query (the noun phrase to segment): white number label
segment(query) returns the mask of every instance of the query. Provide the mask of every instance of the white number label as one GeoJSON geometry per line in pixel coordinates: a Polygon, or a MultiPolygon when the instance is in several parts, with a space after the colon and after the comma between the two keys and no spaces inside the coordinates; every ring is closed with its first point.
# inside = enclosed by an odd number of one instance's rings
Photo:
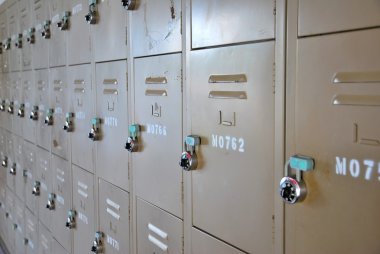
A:
{"type": "Polygon", "coordinates": [[[348,159],[344,157],[338,157],[338,155],[335,159],[335,170],[337,175],[340,175],[345,176],[349,175],[354,178],[357,178],[362,177],[366,180],[369,181],[373,178],[376,173],[375,168],[377,165],[377,171],[378,175],[377,178],[380,182],[380,162],[377,163],[373,160],[365,159],[367,160],[360,161],[356,159],[348,159]]]}
{"type": "Polygon", "coordinates": [[[117,127],[118,125],[118,119],[114,117],[105,117],[105,124],[106,126],[117,127]]]}
{"type": "Polygon", "coordinates": [[[245,152],[245,142],[244,138],[239,138],[231,136],[223,136],[214,134],[213,133],[211,138],[212,140],[212,147],[220,149],[227,150],[237,151],[242,153],[245,152]]]}
{"type": "Polygon", "coordinates": [[[160,136],[167,136],[167,127],[162,125],[156,124],[147,124],[147,133],[150,134],[160,136]]]}

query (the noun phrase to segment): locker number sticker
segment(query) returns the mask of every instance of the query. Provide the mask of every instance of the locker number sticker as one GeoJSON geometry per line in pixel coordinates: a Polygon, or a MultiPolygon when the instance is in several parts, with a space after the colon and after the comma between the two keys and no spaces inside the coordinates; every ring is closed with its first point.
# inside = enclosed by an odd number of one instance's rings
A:
{"type": "Polygon", "coordinates": [[[241,153],[245,152],[245,142],[244,138],[240,137],[227,136],[212,134],[211,138],[212,140],[212,147],[224,150],[241,152],[241,153]]]}
{"type": "Polygon", "coordinates": [[[375,178],[380,182],[380,162],[368,159],[363,160],[351,159],[343,157],[338,157],[337,155],[335,163],[336,174],[344,176],[350,176],[354,178],[362,178],[369,181],[375,178]]]}
{"type": "Polygon", "coordinates": [[[162,125],[156,124],[147,124],[147,133],[150,134],[160,136],[167,136],[167,127],[162,125]]]}

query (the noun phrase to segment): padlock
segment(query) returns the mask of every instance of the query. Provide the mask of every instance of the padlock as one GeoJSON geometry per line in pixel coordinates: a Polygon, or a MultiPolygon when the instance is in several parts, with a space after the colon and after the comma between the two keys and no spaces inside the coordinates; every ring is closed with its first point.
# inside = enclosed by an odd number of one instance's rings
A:
{"type": "Polygon", "coordinates": [[[66,227],[70,229],[75,228],[76,224],[75,220],[76,212],[74,210],[70,210],[69,212],[68,210],[68,217],[66,223],[66,227]]]}
{"type": "Polygon", "coordinates": [[[301,155],[295,155],[290,157],[285,166],[285,176],[281,179],[279,187],[279,193],[284,202],[290,204],[294,204],[300,202],[304,200],[307,194],[307,190],[306,185],[302,178],[303,171],[304,172],[310,171],[314,169],[314,159],[310,157],[301,155]],[[296,175],[291,175],[290,172],[292,169],[296,171],[296,175]]]}
{"type": "Polygon", "coordinates": [[[137,0],[121,0],[122,6],[127,10],[135,10],[135,9],[137,5],[137,0]]]}
{"type": "Polygon", "coordinates": [[[19,107],[17,115],[21,118],[23,118],[25,115],[25,104],[20,104],[20,107],[19,107]]]}
{"type": "Polygon", "coordinates": [[[53,125],[53,116],[54,110],[52,109],[48,109],[46,113],[46,116],[44,121],[45,125],[49,126],[53,125]]]}
{"type": "Polygon", "coordinates": [[[48,201],[46,207],[46,208],[50,210],[54,210],[55,208],[55,195],[54,193],[50,193],[48,196],[48,201]]]}
{"type": "Polygon", "coordinates": [[[0,111],[5,111],[6,105],[6,101],[5,100],[1,100],[0,109],[0,111]]]}
{"type": "Polygon", "coordinates": [[[11,167],[10,168],[9,173],[12,175],[16,175],[16,170],[17,166],[16,163],[13,163],[11,167]]]}
{"type": "Polygon", "coordinates": [[[34,184],[32,191],[32,194],[35,196],[39,196],[40,194],[40,185],[41,185],[39,181],[35,181],[34,184]]]}
{"type": "Polygon", "coordinates": [[[96,253],[102,253],[103,251],[103,242],[102,237],[103,239],[104,235],[102,232],[99,231],[95,233],[95,239],[91,248],[91,252],[96,253]]]}
{"type": "Polygon", "coordinates": [[[24,178],[27,178],[28,176],[28,171],[29,170],[25,169],[23,170],[23,174],[22,174],[24,178]]]}
{"type": "Polygon", "coordinates": [[[30,113],[29,118],[34,121],[37,121],[38,119],[38,110],[39,110],[38,106],[33,106],[33,108],[31,112],[30,113]]]}
{"type": "Polygon", "coordinates": [[[3,44],[4,43],[0,42],[0,54],[4,53],[3,52],[3,44]]]}
{"type": "Polygon", "coordinates": [[[27,42],[30,44],[34,44],[35,42],[35,28],[30,28],[27,33],[27,42]]]}
{"type": "Polygon", "coordinates": [[[63,13],[62,16],[61,20],[57,22],[57,27],[62,31],[67,30],[69,26],[69,20],[70,12],[67,11],[63,13]]]}
{"type": "Polygon", "coordinates": [[[64,123],[63,130],[65,130],[67,132],[72,132],[73,130],[73,119],[72,121],[74,114],[70,112],[71,113],[67,113],[66,116],[65,125],[64,123]]]}
{"type": "Polygon", "coordinates": [[[198,161],[196,151],[196,146],[200,145],[201,144],[201,140],[199,136],[191,135],[190,135],[185,138],[184,145],[184,151],[181,156],[180,165],[183,169],[183,170],[188,171],[194,170],[196,169],[198,165],[198,161]]]}
{"type": "Polygon", "coordinates": [[[16,48],[22,48],[22,34],[17,34],[14,39],[15,43],[16,44],[14,44],[16,48]]]}
{"type": "Polygon", "coordinates": [[[51,35],[50,26],[51,23],[50,20],[45,20],[47,21],[44,21],[41,33],[41,36],[45,39],[50,39],[51,35]]]}
{"type": "Polygon", "coordinates": [[[132,153],[132,152],[136,152],[138,149],[138,135],[140,131],[140,126],[136,124],[134,124],[129,126],[129,130],[130,136],[129,136],[125,145],[125,149],[132,153]]]}
{"type": "Polygon", "coordinates": [[[6,50],[10,50],[11,46],[11,38],[8,38],[4,40],[2,44],[3,45],[3,49],[6,50]]]}
{"type": "Polygon", "coordinates": [[[14,112],[14,102],[12,101],[10,101],[10,103],[7,109],[7,110],[9,114],[13,114],[14,112]]]}
{"type": "Polygon", "coordinates": [[[23,238],[25,239],[23,241],[24,245],[28,245],[29,241],[27,238],[23,238]]]}
{"type": "Polygon", "coordinates": [[[88,14],[85,15],[85,19],[88,24],[95,24],[97,23],[97,19],[96,4],[96,0],[89,0],[89,10],[88,14]]]}
{"type": "Polygon", "coordinates": [[[8,157],[6,156],[5,155],[2,161],[2,165],[5,169],[8,165],[8,157]]]}
{"type": "Polygon", "coordinates": [[[100,119],[98,118],[94,118],[90,121],[92,122],[92,127],[88,135],[88,139],[89,138],[94,141],[100,140],[100,119]]]}

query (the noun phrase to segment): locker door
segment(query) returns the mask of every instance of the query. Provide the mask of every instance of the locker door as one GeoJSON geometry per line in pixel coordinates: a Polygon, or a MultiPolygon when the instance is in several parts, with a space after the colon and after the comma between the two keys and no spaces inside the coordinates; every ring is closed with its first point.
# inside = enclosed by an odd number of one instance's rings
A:
{"type": "Polygon", "coordinates": [[[135,113],[135,120],[137,124],[141,125],[141,133],[138,138],[139,150],[132,153],[133,163],[133,172],[136,183],[136,194],[140,197],[165,210],[173,214],[178,217],[182,217],[182,172],[178,168],[178,156],[182,151],[182,93],[181,54],[174,54],[172,55],[135,59],[135,96],[136,100],[135,113]]]}
{"type": "Polygon", "coordinates": [[[182,47],[181,34],[181,0],[166,0],[162,1],[146,0],[141,0],[137,6],[137,9],[131,12],[132,20],[131,25],[133,49],[133,56],[144,56],[161,54],[181,51],[182,47]]]}
{"type": "Polygon", "coordinates": [[[67,132],[63,129],[66,119],[66,113],[68,113],[68,103],[69,105],[68,91],[66,67],[62,67],[58,68],[54,68],[50,69],[50,80],[52,88],[51,91],[51,100],[50,104],[52,109],[54,109],[54,113],[52,125],[52,143],[51,145],[53,153],[60,156],[65,159],[69,158],[68,157],[68,136],[67,132]]]}
{"type": "Polygon", "coordinates": [[[2,60],[2,64],[1,69],[3,73],[5,73],[9,71],[9,49],[6,47],[7,43],[7,39],[10,38],[8,33],[7,16],[7,12],[4,10],[0,15],[0,34],[1,38],[2,46],[3,47],[1,56],[2,60]]]}
{"type": "Polygon", "coordinates": [[[6,127],[7,114],[8,114],[6,110],[6,99],[7,95],[6,94],[7,78],[7,74],[4,73],[1,77],[0,80],[0,126],[5,129],[6,129],[7,125],[6,127]]]}
{"type": "Polygon", "coordinates": [[[94,57],[96,62],[123,59],[127,59],[127,36],[126,38],[127,30],[127,13],[120,4],[120,1],[108,0],[101,1],[98,1],[97,5],[98,17],[98,21],[95,25],[91,27],[92,29],[94,49],[94,57]]]}
{"type": "Polygon", "coordinates": [[[193,63],[190,67],[191,89],[191,134],[201,136],[201,144],[197,151],[199,159],[198,168],[192,172],[193,225],[197,228],[208,233],[249,253],[273,253],[273,247],[272,236],[274,204],[273,181],[273,163],[274,149],[273,145],[274,127],[274,98],[273,83],[274,41],[254,44],[224,48],[193,51],[190,58],[193,63]]]}
{"type": "Polygon", "coordinates": [[[50,254],[54,253],[53,250],[53,238],[49,230],[41,223],[39,223],[38,228],[39,233],[38,238],[38,253],[41,254],[50,254]]]}
{"type": "Polygon", "coordinates": [[[97,174],[104,179],[126,190],[128,189],[128,161],[127,152],[124,148],[127,131],[127,89],[126,72],[127,68],[125,60],[117,62],[103,63],[96,65],[97,106],[96,110],[97,115],[101,120],[101,139],[96,142],[97,147],[96,166],[97,174]]]}
{"type": "Polygon", "coordinates": [[[25,237],[27,240],[26,253],[29,254],[37,254],[38,248],[38,217],[36,217],[29,209],[25,209],[25,237]]]}
{"type": "Polygon", "coordinates": [[[70,112],[74,112],[73,129],[71,133],[72,149],[72,163],[92,172],[94,171],[94,167],[93,163],[94,159],[94,142],[89,139],[86,135],[90,127],[91,118],[94,114],[93,97],[94,96],[92,87],[91,76],[91,65],[82,65],[80,66],[73,66],[68,68],[68,77],[70,96],[71,101],[70,106],[70,112]]]}
{"type": "Polygon", "coordinates": [[[54,238],[53,243],[53,253],[56,254],[69,254],[69,252],[67,252],[63,246],[56,240],[54,238]]]}
{"type": "Polygon", "coordinates": [[[5,76],[5,87],[4,85],[5,92],[4,90],[5,98],[5,110],[3,115],[5,116],[4,119],[4,125],[3,123],[4,128],[11,132],[12,130],[12,118],[11,114],[9,110],[9,106],[11,106],[11,101],[13,104],[12,97],[12,83],[13,77],[11,73],[10,73],[6,75],[5,76]]]}
{"type": "Polygon", "coordinates": [[[15,172],[14,178],[15,176],[15,194],[23,201],[25,201],[25,197],[26,175],[23,171],[24,169],[24,144],[23,139],[19,137],[14,135],[13,138],[15,161],[16,165],[15,172]]]}
{"type": "Polygon", "coordinates": [[[29,0],[22,0],[24,1],[20,1],[20,33],[22,33],[22,46],[21,53],[22,51],[21,68],[23,70],[31,70],[32,68],[32,63],[31,46],[27,39],[29,30],[32,26],[32,20],[31,1],[29,0]]]}
{"type": "Polygon", "coordinates": [[[66,64],[66,45],[67,31],[69,27],[68,23],[69,15],[68,8],[69,10],[69,1],[51,0],[50,3],[51,27],[51,40],[49,50],[49,63],[50,67],[63,66],[66,64]],[[67,23],[64,21],[67,20],[67,23]]]}
{"type": "Polygon", "coordinates": [[[88,252],[90,243],[93,241],[93,236],[95,229],[95,210],[94,175],[78,167],[73,165],[73,209],[76,214],[75,221],[75,225],[72,230],[73,230],[73,254],[80,254],[88,252]]]}
{"type": "Polygon", "coordinates": [[[88,4],[89,0],[71,0],[71,9],[70,26],[70,30],[68,34],[68,64],[70,65],[84,63],[89,63],[90,61],[91,44],[90,43],[90,28],[85,19],[85,15],[86,15],[89,9],[88,4]]]}
{"type": "Polygon", "coordinates": [[[20,71],[21,69],[21,48],[20,48],[15,44],[19,43],[19,41],[22,35],[20,28],[19,4],[18,1],[14,1],[14,3],[8,7],[8,17],[7,15],[9,33],[11,38],[10,53],[10,63],[9,70],[12,71],[20,71]]]}
{"type": "Polygon", "coordinates": [[[286,253],[345,253],[349,254],[362,252],[375,253],[380,249],[380,244],[377,240],[380,235],[379,222],[380,202],[380,164],[379,160],[380,142],[379,128],[380,124],[378,119],[380,102],[380,52],[378,48],[380,41],[380,29],[376,29],[302,39],[298,41],[296,84],[294,88],[296,93],[294,116],[295,135],[289,137],[294,138],[295,147],[288,147],[288,155],[301,154],[313,157],[315,161],[315,170],[303,174],[308,193],[304,202],[294,205],[287,205],[285,210],[286,246],[286,253]]]}
{"type": "Polygon", "coordinates": [[[25,223],[25,214],[24,216],[25,207],[24,203],[20,199],[16,198],[15,203],[15,222],[16,226],[15,233],[15,253],[20,254],[25,254],[26,252],[25,223]]]}
{"type": "Polygon", "coordinates": [[[6,230],[7,232],[5,241],[8,249],[10,253],[14,253],[15,247],[15,229],[17,228],[15,222],[15,200],[16,198],[11,190],[8,188],[6,191],[6,230]]]}
{"type": "Polygon", "coordinates": [[[49,41],[51,37],[51,27],[49,17],[49,5],[50,1],[46,0],[32,0],[32,7],[34,11],[33,22],[35,29],[35,42],[32,48],[32,53],[34,69],[47,68],[48,66],[49,41]]]}
{"type": "Polygon", "coordinates": [[[36,167],[36,149],[35,145],[26,141],[24,141],[23,149],[23,161],[24,163],[23,174],[25,174],[25,202],[27,207],[37,216],[38,214],[38,196],[34,195],[33,193],[33,189],[35,186],[35,182],[38,181],[38,177],[36,167]]]}
{"type": "Polygon", "coordinates": [[[14,149],[14,140],[11,133],[7,132],[6,141],[7,142],[6,147],[6,156],[3,160],[2,165],[6,168],[7,172],[7,186],[14,192],[15,192],[16,180],[15,175],[10,172],[14,172],[17,170],[17,166],[15,158],[14,149]]]}
{"type": "Polygon", "coordinates": [[[100,179],[99,180],[99,230],[103,235],[102,240],[104,253],[111,254],[121,253],[126,254],[130,253],[129,236],[129,227],[130,223],[129,220],[129,193],[122,190],[100,179]]]}
{"type": "MultiPolygon", "coordinates": [[[[36,101],[36,89],[34,79],[35,75],[33,71],[24,71],[21,76],[21,84],[23,88],[24,100],[23,98],[24,108],[24,115],[23,119],[22,128],[23,137],[27,140],[33,143],[36,143],[37,125],[38,118],[35,121],[33,118],[32,113],[38,105],[36,101]]],[[[36,116],[38,117],[38,111],[36,116]]]]}
{"type": "Polygon", "coordinates": [[[38,114],[37,137],[37,145],[49,151],[51,147],[51,126],[45,125],[45,119],[50,108],[50,98],[49,79],[49,75],[48,70],[38,70],[34,72],[36,77],[34,78],[36,86],[36,102],[38,106],[38,114]]]}
{"type": "Polygon", "coordinates": [[[275,5],[275,1],[261,0],[240,0],[232,2],[228,0],[214,0],[210,1],[198,0],[192,0],[191,5],[192,21],[191,25],[192,39],[192,48],[199,48],[219,45],[270,39],[274,38],[275,5]]]}
{"type": "Polygon", "coordinates": [[[21,136],[22,136],[22,131],[23,119],[22,114],[19,114],[19,110],[20,110],[24,107],[23,104],[23,91],[22,87],[21,78],[22,73],[16,72],[11,74],[12,80],[11,87],[12,85],[12,91],[11,89],[12,95],[13,106],[12,121],[12,130],[16,135],[21,136]]]}
{"type": "Polygon", "coordinates": [[[7,232],[6,227],[6,187],[5,182],[3,183],[2,181],[0,188],[0,233],[4,242],[6,239],[7,232]]]}

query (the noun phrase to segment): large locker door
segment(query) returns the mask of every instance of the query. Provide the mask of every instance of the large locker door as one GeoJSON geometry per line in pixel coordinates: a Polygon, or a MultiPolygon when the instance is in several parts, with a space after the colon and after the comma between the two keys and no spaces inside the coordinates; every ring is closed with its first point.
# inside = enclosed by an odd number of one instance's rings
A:
{"type": "Polygon", "coordinates": [[[2,47],[1,52],[2,50],[1,59],[1,68],[0,68],[2,71],[4,73],[9,71],[9,50],[7,46],[9,46],[7,44],[9,36],[8,34],[7,17],[7,13],[5,10],[1,13],[0,14],[0,39],[2,44],[1,47],[2,47]]]}
{"type": "Polygon", "coordinates": [[[38,119],[37,134],[37,145],[49,151],[51,147],[51,126],[45,124],[46,117],[49,116],[51,110],[50,107],[50,99],[49,78],[49,74],[48,70],[38,70],[34,72],[36,77],[34,78],[36,86],[36,102],[38,106],[38,116],[37,121],[38,119]]]}
{"type": "Polygon", "coordinates": [[[34,75],[33,71],[26,71],[22,73],[21,79],[21,83],[23,91],[24,96],[23,97],[24,111],[23,109],[24,118],[23,116],[22,131],[23,137],[27,140],[33,143],[36,143],[36,136],[37,132],[36,130],[38,118],[38,105],[36,101],[36,88],[34,80],[34,75]]]}
{"type": "Polygon", "coordinates": [[[12,172],[16,172],[16,168],[17,166],[15,158],[14,149],[14,140],[11,133],[7,131],[6,140],[6,156],[3,158],[2,165],[7,171],[7,185],[13,192],[14,194],[15,190],[16,180],[15,176],[12,172]]]}
{"type": "MultiPolygon", "coordinates": [[[[12,168],[9,173],[14,174],[15,180],[15,194],[23,201],[25,201],[25,189],[26,181],[24,171],[24,143],[23,139],[19,137],[14,135],[13,137],[14,151],[14,157],[15,167],[13,172],[12,168]]],[[[13,167],[12,164],[11,167],[13,167]]]]}
{"type": "Polygon", "coordinates": [[[181,9],[181,0],[165,0],[161,1],[147,0],[141,0],[137,6],[135,6],[136,10],[131,11],[131,26],[132,36],[131,38],[133,47],[132,52],[133,56],[145,56],[176,52],[180,52],[182,48],[181,31],[181,20],[182,16],[181,9]]]}
{"type": "Polygon", "coordinates": [[[135,122],[141,126],[141,133],[137,138],[138,147],[137,151],[132,153],[133,157],[133,173],[136,184],[136,194],[145,200],[173,214],[178,217],[182,218],[182,172],[178,168],[178,155],[182,150],[182,86],[181,63],[181,54],[135,59],[135,96],[136,100],[135,111],[135,122]],[[166,148],[162,149],[164,145],[166,148]]]}
{"type": "Polygon", "coordinates": [[[96,110],[97,115],[100,121],[100,140],[96,144],[97,155],[96,158],[96,173],[102,178],[126,190],[129,188],[128,159],[127,151],[124,148],[127,137],[127,114],[128,110],[127,103],[127,68],[126,61],[104,63],[96,64],[96,87],[97,91],[96,110]]]}
{"type": "Polygon", "coordinates": [[[94,58],[96,62],[123,59],[127,59],[127,13],[122,6],[119,1],[109,0],[102,0],[97,3],[98,18],[97,22],[92,28],[94,51],[94,58]]]}
{"type": "Polygon", "coordinates": [[[35,42],[32,47],[32,53],[33,63],[34,69],[47,68],[48,66],[49,41],[51,37],[51,22],[49,19],[49,5],[50,1],[46,0],[32,0],[32,7],[34,15],[33,18],[33,22],[35,29],[35,42]]]}
{"type": "Polygon", "coordinates": [[[36,196],[33,190],[35,186],[37,179],[38,179],[36,167],[36,148],[34,144],[24,141],[23,150],[23,159],[24,165],[23,170],[23,174],[25,178],[25,202],[27,207],[37,216],[38,214],[38,196],[36,196]]]}
{"type": "Polygon", "coordinates": [[[32,61],[31,46],[28,40],[29,29],[32,27],[32,18],[31,3],[33,3],[29,0],[22,0],[24,1],[20,1],[20,33],[22,33],[22,38],[21,42],[22,52],[21,66],[22,70],[31,70],[32,68],[32,61]]]}
{"type": "Polygon", "coordinates": [[[6,93],[7,77],[8,75],[4,73],[1,77],[0,80],[0,126],[5,129],[6,129],[6,121],[7,117],[6,104],[6,93]]]}
{"type": "Polygon", "coordinates": [[[315,159],[315,170],[303,174],[308,193],[303,203],[286,206],[286,253],[324,253],[328,254],[345,253],[349,254],[360,253],[378,253],[380,249],[380,230],[379,226],[380,200],[380,135],[379,131],[380,123],[378,116],[380,115],[380,51],[378,50],[380,42],[380,29],[376,29],[308,38],[298,40],[297,67],[295,92],[296,96],[295,100],[294,125],[296,131],[294,135],[295,148],[289,148],[288,155],[296,153],[309,156],[315,159]]]}
{"type": "Polygon", "coordinates": [[[41,223],[39,223],[38,228],[39,235],[38,236],[38,253],[41,254],[50,254],[54,253],[53,250],[53,242],[54,240],[52,236],[50,231],[41,223]]]}
{"type": "Polygon", "coordinates": [[[94,149],[95,147],[94,142],[87,137],[87,133],[91,127],[91,118],[94,114],[94,109],[93,92],[91,78],[91,65],[81,65],[79,66],[73,66],[68,68],[68,79],[70,98],[70,112],[74,113],[72,121],[71,139],[72,145],[72,163],[92,172],[94,171],[94,149]]]}
{"type": "Polygon", "coordinates": [[[29,209],[25,209],[25,237],[27,241],[26,252],[28,254],[37,254],[38,248],[38,217],[36,217],[29,209]]]}
{"type": "Polygon", "coordinates": [[[5,238],[5,242],[10,253],[14,253],[15,247],[15,231],[17,227],[16,225],[15,218],[16,217],[15,212],[15,201],[16,197],[13,193],[13,191],[7,188],[6,193],[6,229],[7,233],[5,238]]]}
{"type": "Polygon", "coordinates": [[[13,253],[21,254],[25,254],[26,252],[26,244],[27,244],[25,236],[25,207],[24,202],[17,198],[16,197],[15,204],[15,252],[13,253]]]}
{"type": "Polygon", "coordinates": [[[90,61],[91,44],[90,43],[90,31],[89,24],[85,21],[85,16],[88,12],[89,9],[88,0],[71,0],[71,9],[70,26],[70,30],[68,34],[68,64],[70,65],[84,63],[89,63],[90,61]]]}
{"type": "Polygon", "coordinates": [[[4,74],[5,84],[4,89],[5,89],[4,93],[5,101],[5,111],[3,111],[4,120],[3,127],[9,131],[11,132],[12,130],[12,110],[9,109],[13,108],[12,93],[12,85],[13,75],[15,75],[10,73],[5,75],[4,74]]]}
{"type": "Polygon", "coordinates": [[[67,42],[66,44],[67,32],[66,32],[69,28],[69,14],[68,10],[69,6],[69,1],[55,0],[51,0],[50,3],[51,29],[51,40],[49,50],[49,63],[50,67],[63,66],[66,64],[66,50],[67,42]]]}
{"type": "Polygon", "coordinates": [[[15,72],[10,74],[11,80],[11,97],[10,104],[8,107],[8,112],[11,116],[12,120],[12,132],[17,135],[22,137],[22,118],[18,111],[19,111],[22,106],[23,96],[23,91],[21,81],[21,75],[19,72],[15,72]]]}
{"type": "MultiPolygon", "coordinates": [[[[190,78],[191,82],[191,96],[189,104],[191,108],[191,134],[200,136],[201,140],[200,146],[195,148],[199,160],[197,168],[191,172],[192,180],[193,226],[206,232],[249,253],[273,253],[273,242],[272,238],[274,206],[273,178],[274,138],[274,92],[273,87],[274,41],[254,44],[215,49],[200,50],[191,52],[190,78]]],[[[194,146],[188,142],[187,149],[191,154],[194,146]]],[[[181,164],[186,164],[182,157],[181,164]]]]}
{"type": "Polygon", "coordinates": [[[14,1],[14,3],[10,6],[9,6],[7,11],[8,13],[7,20],[8,18],[8,23],[9,35],[11,36],[10,55],[10,63],[9,70],[12,71],[20,71],[21,69],[21,48],[18,48],[23,45],[21,44],[20,46],[20,39],[22,39],[22,34],[20,28],[20,27],[19,5],[18,1],[14,1]]]}

